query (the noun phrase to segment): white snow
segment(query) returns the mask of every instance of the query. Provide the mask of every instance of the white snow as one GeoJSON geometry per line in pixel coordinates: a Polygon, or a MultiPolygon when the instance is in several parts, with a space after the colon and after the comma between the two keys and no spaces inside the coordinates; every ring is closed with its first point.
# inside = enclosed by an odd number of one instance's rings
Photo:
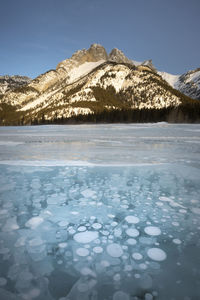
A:
{"type": "Polygon", "coordinates": [[[118,244],[115,243],[108,245],[106,249],[108,254],[112,257],[116,257],[114,258],[121,257],[123,255],[123,251],[121,246],[118,244]]]}
{"type": "Polygon", "coordinates": [[[110,77],[107,77],[104,79],[102,84],[103,88],[106,88],[111,85],[114,86],[115,89],[118,93],[121,90],[125,81],[125,77],[129,74],[130,70],[127,67],[123,66],[113,66],[115,67],[110,67],[108,68],[112,69],[112,74],[115,74],[115,76],[114,78],[110,77]]]}
{"type": "Polygon", "coordinates": [[[165,260],[167,256],[166,254],[162,249],[158,248],[151,248],[147,251],[147,255],[153,260],[158,261],[163,261],[165,260]]]}
{"type": "Polygon", "coordinates": [[[46,93],[44,93],[39,96],[33,101],[31,101],[20,109],[22,111],[24,111],[35,108],[35,107],[44,102],[45,102],[46,99],[51,97],[55,94],[56,94],[57,90],[55,91],[54,89],[54,91],[46,93]]]}
{"type": "Polygon", "coordinates": [[[0,146],[16,146],[24,144],[22,143],[24,142],[20,142],[8,141],[0,141],[0,146]]]}
{"type": "Polygon", "coordinates": [[[169,73],[163,72],[158,72],[159,75],[165,80],[170,84],[168,85],[170,85],[175,88],[176,88],[178,82],[180,77],[180,75],[173,75],[169,73]]]}
{"type": "Polygon", "coordinates": [[[86,62],[77,67],[75,67],[70,71],[68,75],[70,78],[69,84],[70,83],[71,83],[86,75],[94,69],[105,62],[105,60],[100,60],[97,62],[86,62]]]}
{"type": "Polygon", "coordinates": [[[190,75],[186,81],[186,83],[193,81],[195,82],[196,80],[200,78],[200,71],[197,71],[192,74],[190,74],[190,75]]]}
{"type": "Polygon", "coordinates": [[[85,244],[89,243],[98,238],[98,232],[92,231],[86,231],[84,232],[76,233],[73,238],[74,238],[75,241],[79,243],[87,243],[85,244]]]}
{"type": "Polygon", "coordinates": [[[153,226],[148,226],[144,228],[145,233],[152,236],[157,236],[161,234],[161,232],[160,228],[153,226]]]}

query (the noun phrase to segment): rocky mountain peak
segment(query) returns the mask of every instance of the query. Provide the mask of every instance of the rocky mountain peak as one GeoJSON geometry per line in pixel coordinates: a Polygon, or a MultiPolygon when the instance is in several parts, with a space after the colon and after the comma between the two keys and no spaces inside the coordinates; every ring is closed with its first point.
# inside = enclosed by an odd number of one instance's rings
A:
{"type": "Polygon", "coordinates": [[[86,56],[87,50],[85,49],[81,49],[83,50],[79,50],[74,53],[71,58],[72,60],[76,60],[78,63],[82,58],[85,54],[86,56]]]}
{"type": "Polygon", "coordinates": [[[150,60],[146,60],[140,65],[144,66],[147,66],[154,71],[156,71],[156,69],[152,62],[152,59],[148,59],[150,60]]]}
{"type": "Polygon", "coordinates": [[[70,69],[75,66],[78,66],[86,62],[97,62],[101,60],[107,60],[108,58],[108,56],[106,51],[104,47],[98,44],[92,44],[88,50],[85,49],[79,50],[73,54],[71,58],[65,60],[58,64],[56,70],[62,68],[69,72],[70,69]]]}
{"type": "Polygon", "coordinates": [[[87,53],[88,51],[88,53],[91,57],[92,61],[107,60],[108,58],[107,52],[106,51],[104,47],[98,44],[92,44],[88,50],[87,53]]]}
{"type": "Polygon", "coordinates": [[[133,62],[126,57],[122,51],[116,48],[115,48],[110,52],[109,56],[109,60],[112,61],[119,63],[128,63],[133,64],[133,62]]]}

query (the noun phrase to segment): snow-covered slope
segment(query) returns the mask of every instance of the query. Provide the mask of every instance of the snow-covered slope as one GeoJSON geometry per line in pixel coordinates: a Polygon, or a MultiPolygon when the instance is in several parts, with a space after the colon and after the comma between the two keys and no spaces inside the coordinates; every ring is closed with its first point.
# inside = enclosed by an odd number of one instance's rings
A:
{"type": "Polygon", "coordinates": [[[177,94],[169,86],[166,81],[175,87],[177,83],[188,81],[198,82],[198,73],[193,74],[189,77],[181,79],[181,76],[175,76],[165,73],[158,73],[153,65],[151,60],[145,61],[141,64],[135,63],[127,58],[122,51],[114,48],[108,56],[103,46],[94,43],[88,50],[84,49],[80,50],[73,54],[71,58],[65,60],[58,64],[55,70],[51,70],[39,76],[26,85],[23,85],[7,92],[0,99],[0,116],[2,124],[7,124],[7,118],[11,119],[12,125],[12,118],[23,120],[23,124],[29,123],[33,120],[52,120],[62,118],[66,119],[75,115],[100,113],[104,111],[141,109],[161,109],[171,107],[178,107],[182,102],[182,96],[177,94]]]}
{"type": "Polygon", "coordinates": [[[103,59],[96,62],[86,62],[82,64],[77,67],[73,68],[69,73],[70,81],[69,83],[72,83],[78,79],[86,75],[92,71],[94,69],[105,62],[103,59]]]}
{"type": "Polygon", "coordinates": [[[174,75],[164,72],[159,72],[159,73],[162,77],[165,80],[174,88],[178,90],[182,93],[192,98],[200,100],[200,68],[190,71],[187,72],[182,75],[174,75]]]}
{"type": "Polygon", "coordinates": [[[176,85],[179,80],[180,76],[181,75],[175,75],[165,72],[158,72],[159,75],[163,77],[162,78],[166,81],[174,88],[176,88],[176,85]]]}
{"type": "Polygon", "coordinates": [[[111,62],[108,61],[103,63],[101,59],[98,63],[85,63],[69,72],[70,76],[70,80],[65,80],[54,85],[41,93],[27,86],[27,91],[19,92],[13,92],[6,95],[3,99],[12,104],[18,104],[18,112],[23,112],[23,117],[28,120],[33,119],[41,119],[52,120],[56,118],[68,118],[74,115],[100,112],[105,110],[128,109],[148,109],[152,108],[159,109],[171,106],[177,107],[182,101],[169,90],[161,84],[163,82],[162,78],[146,66],[140,66],[136,67],[130,64],[111,62]],[[89,73],[84,76],[86,69],[89,73]],[[72,77],[75,80],[72,82],[72,77]]]}
{"type": "Polygon", "coordinates": [[[183,93],[191,97],[191,98],[198,99],[200,100],[200,68],[193,70],[186,73],[180,76],[179,81],[177,85],[177,89],[183,93]]]}

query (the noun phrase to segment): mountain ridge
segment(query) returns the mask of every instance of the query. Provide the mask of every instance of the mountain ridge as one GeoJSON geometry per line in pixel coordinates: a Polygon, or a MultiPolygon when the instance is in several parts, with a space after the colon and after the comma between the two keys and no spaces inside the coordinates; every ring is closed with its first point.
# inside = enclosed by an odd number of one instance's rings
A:
{"type": "MultiPolygon", "coordinates": [[[[156,114],[161,114],[161,110],[170,110],[169,109],[177,110],[185,104],[191,109],[192,105],[198,105],[195,101],[174,90],[154,67],[151,60],[143,62],[142,64],[137,65],[131,60],[126,57],[122,51],[115,48],[108,54],[103,46],[96,44],[92,44],[88,50],[85,49],[75,52],[72,57],[61,62],[57,66],[55,70],[50,70],[40,75],[28,83],[6,92],[0,99],[0,125],[21,124],[26,124],[46,122],[55,122],[55,120],[67,120],[82,116],[92,115],[91,119],[98,114],[112,114],[112,113],[137,110],[141,111],[148,110],[156,110],[156,114]]],[[[198,115],[194,118],[198,119],[198,115]]]]}
{"type": "Polygon", "coordinates": [[[163,72],[158,72],[162,77],[164,79],[174,88],[178,90],[182,93],[194,99],[196,99],[200,100],[200,68],[195,68],[197,69],[191,70],[181,75],[173,75],[169,73],[163,72]]]}

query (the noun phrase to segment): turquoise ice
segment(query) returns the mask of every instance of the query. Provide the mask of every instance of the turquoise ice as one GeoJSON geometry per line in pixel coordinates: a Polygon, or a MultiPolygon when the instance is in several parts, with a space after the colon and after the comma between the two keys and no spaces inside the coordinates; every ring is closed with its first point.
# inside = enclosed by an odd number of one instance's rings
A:
{"type": "Polygon", "coordinates": [[[96,300],[185,299],[198,299],[200,295],[200,167],[200,125],[173,125],[162,123],[161,124],[93,125],[68,126],[12,127],[0,128],[0,299],[71,300],[96,300]]]}

